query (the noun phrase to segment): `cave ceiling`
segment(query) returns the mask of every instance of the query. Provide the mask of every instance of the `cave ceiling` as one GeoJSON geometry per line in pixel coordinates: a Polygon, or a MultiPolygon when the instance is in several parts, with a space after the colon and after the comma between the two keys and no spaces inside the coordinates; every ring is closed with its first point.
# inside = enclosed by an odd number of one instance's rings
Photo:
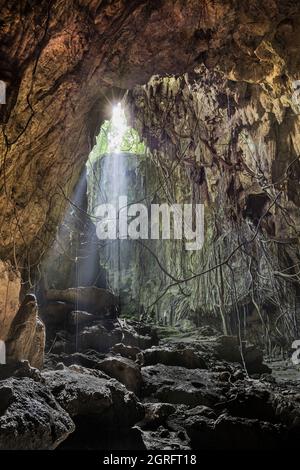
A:
{"type": "MultiPolygon", "coordinates": [[[[4,259],[28,259],[37,263],[46,250],[66,203],[94,141],[102,120],[109,115],[109,103],[120,98],[126,90],[148,81],[152,75],[180,74],[191,72],[203,64],[210,71],[218,70],[227,80],[248,86],[253,99],[247,103],[247,119],[253,114],[253,122],[258,122],[263,115],[272,114],[275,122],[282,122],[287,109],[297,113],[293,99],[297,90],[300,60],[300,6],[298,1],[264,0],[239,1],[233,0],[169,0],[61,1],[12,1],[0,1],[0,79],[7,83],[7,103],[0,106],[1,133],[0,142],[1,181],[0,186],[0,225],[1,235],[0,256],[4,259]]],[[[297,124],[296,116],[284,137],[296,136],[297,124]]]]}

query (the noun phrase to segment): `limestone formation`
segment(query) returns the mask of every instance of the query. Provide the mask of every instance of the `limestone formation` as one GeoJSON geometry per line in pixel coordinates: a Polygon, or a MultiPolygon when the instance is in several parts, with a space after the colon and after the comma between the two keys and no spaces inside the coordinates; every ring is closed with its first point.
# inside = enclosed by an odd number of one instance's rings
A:
{"type": "Polygon", "coordinates": [[[71,418],[56,401],[53,396],[45,386],[28,378],[18,379],[13,378],[0,381],[0,450],[50,450],[55,448],[74,431],[75,426],[71,418]]]}
{"type": "Polygon", "coordinates": [[[84,309],[88,312],[94,314],[103,315],[118,305],[118,300],[111,291],[91,286],[89,287],[83,287],[71,288],[64,290],[47,290],[46,296],[48,301],[56,301],[65,302],[77,307],[77,309],[84,309]]]}
{"type": "Polygon", "coordinates": [[[27,295],[21,305],[14,319],[8,334],[6,345],[7,351],[7,361],[10,362],[15,361],[28,360],[33,367],[42,368],[44,358],[45,336],[45,328],[43,322],[38,317],[38,308],[35,296],[33,295],[27,295]]]}
{"type": "Polygon", "coordinates": [[[117,381],[113,379],[108,380],[103,378],[100,372],[89,369],[75,367],[73,368],[64,368],[63,370],[47,371],[42,374],[48,386],[61,406],[73,417],[80,416],[93,416],[97,419],[99,424],[114,428],[118,426],[128,428],[143,418],[143,409],[141,405],[133,394],[117,381]]]}
{"type": "Polygon", "coordinates": [[[10,263],[6,263],[0,260],[0,330],[0,339],[5,341],[7,337],[10,327],[19,307],[19,298],[21,285],[21,281],[19,273],[14,270],[10,263]]]}

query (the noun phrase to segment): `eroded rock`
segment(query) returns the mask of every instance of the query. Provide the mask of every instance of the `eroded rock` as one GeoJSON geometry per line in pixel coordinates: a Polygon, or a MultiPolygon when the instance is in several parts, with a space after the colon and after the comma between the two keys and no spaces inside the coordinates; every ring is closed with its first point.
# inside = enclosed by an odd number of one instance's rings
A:
{"type": "Polygon", "coordinates": [[[222,387],[218,379],[218,374],[212,373],[205,370],[195,369],[186,369],[182,367],[174,366],[167,366],[160,364],[156,364],[158,365],[142,367],[143,386],[142,390],[143,396],[153,397],[153,399],[168,403],[179,404],[185,404],[190,406],[203,405],[212,405],[222,399],[222,387]]]}
{"type": "Polygon", "coordinates": [[[19,298],[21,286],[21,280],[20,276],[12,267],[10,263],[0,260],[0,339],[6,341],[8,333],[15,316],[17,313],[19,306],[19,298]]]}
{"type": "Polygon", "coordinates": [[[104,315],[109,311],[111,312],[113,308],[117,307],[118,303],[117,297],[111,292],[105,289],[92,286],[86,287],[76,287],[63,290],[48,290],[46,293],[46,297],[48,301],[59,301],[71,304],[78,309],[81,309],[93,314],[104,315]]]}
{"type": "Polygon", "coordinates": [[[126,357],[133,360],[136,360],[138,355],[141,351],[138,347],[127,345],[122,344],[124,343],[117,343],[111,348],[111,352],[114,354],[118,354],[124,357],[126,357]]]}
{"type": "Polygon", "coordinates": [[[143,407],[137,400],[134,394],[128,391],[124,386],[114,379],[104,379],[101,372],[77,366],[72,367],[62,369],[64,370],[47,371],[42,374],[45,380],[47,385],[61,406],[73,417],[83,416],[86,417],[91,416],[97,419],[98,423],[105,424],[105,426],[115,428],[120,427],[127,428],[132,426],[143,418],[144,414],[143,407]]]}
{"type": "Polygon", "coordinates": [[[137,394],[139,394],[141,386],[142,378],[139,366],[130,359],[116,356],[109,356],[102,360],[98,362],[97,368],[101,370],[110,376],[118,380],[125,385],[127,389],[137,394]]]}
{"type": "Polygon", "coordinates": [[[0,449],[5,450],[41,450],[54,449],[74,431],[75,426],[71,418],[57,402],[46,386],[28,378],[18,379],[13,378],[0,381],[0,449]]]}
{"type": "Polygon", "coordinates": [[[158,364],[158,363],[172,366],[177,366],[184,367],[188,369],[206,369],[207,367],[206,363],[201,354],[201,353],[190,347],[176,347],[169,345],[169,347],[154,347],[146,350],[139,356],[141,361],[145,366],[158,364]]]}
{"type": "Polygon", "coordinates": [[[35,296],[30,294],[25,297],[13,321],[8,334],[6,345],[7,361],[20,361],[26,359],[30,362],[33,367],[42,367],[44,358],[45,336],[45,331],[43,322],[38,317],[38,308],[35,296]]]}

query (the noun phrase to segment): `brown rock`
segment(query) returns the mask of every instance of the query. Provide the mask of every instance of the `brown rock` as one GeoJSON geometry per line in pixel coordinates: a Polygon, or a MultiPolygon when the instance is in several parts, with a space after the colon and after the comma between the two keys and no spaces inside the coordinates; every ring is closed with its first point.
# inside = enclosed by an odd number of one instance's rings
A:
{"type": "Polygon", "coordinates": [[[10,263],[6,263],[0,260],[0,339],[6,341],[8,333],[13,320],[18,310],[19,304],[19,297],[21,285],[21,281],[20,276],[12,267],[10,263]]]}
{"type": "Polygon", "coordinates": [[[190,369],[206,369],[207,366],[201,354],[194,349],[190,347],[179,348],[179,347],[168,345],[170,346],[159,347],[161,346],[153,347],[144,351],[140,355],[140,359],[145,366],[159,364],[157,363],[173,366],[179,366],[184,367],[190,369]]]}
{"type": "Polygon", "coordinates": [[[50,389],[59,403],[72,417],[77,416],[97,417],[99,423],[117,429],[120,427],[130,427],[143,418],[144,412],[142,405],[138,402],[134,394],[128,391],[124,386],[114,379],[106,380],[100,371],[93,370],[76,365],[61,370],[49,371],[42,373],[47,385],[50,389]]]}
{"type": "Polygon", "coordinates": [[[80,309],[86,310],[88,312],[96,314],[104,314],[118,304],[118,299],[113,293],[105,289],[95,287],[94,285],[89,287],[83,287],[71,288],[63,290],[49,290],[46,292],[46,296],[49,301],[61,301],[69,303],[80,309]]]}
{"type": "Polygon", "coordinates": [[[110,356],[98,362],[97,368],[101,370],[110,376],[118,380],[125,385],[128,390],[132,391],[138,395],[140,390],[142,379],[140,369],[136,363],[131,360],[127,358],[120,357],[114,356],[110,356]]]}
{"type": "Polygon", "coordinates": [[[129,345],[125,345],[122,343],[117,343],[111,348],[111,352],[114,354],[119,354],[124,357],[126,357],[133,360],[136,360],[137,356],[141,351],[138,347],[131,346],[129,345]]]}
{"type": "Polygon", "coordinates": [[[28,294],[25,298],[21,305],[8,333],[8,338],[6,343],[7,361],[20,361],[25,359],[29,360],[32,366],[42,367],[45,341],[45,334],[44,325],[38,317],[38,309],[36,299],[34,295],[28,294]]]}
{"type": "Polygon", "coordinates": [[[42,317],[47,325],[60,325],[66,322],[68,315],[73,309],[73,305],[65,302],[55,301],[50,301],[42,308],[41,313],[42,317]]]}
{"type": "Polygon", "coordinates": [[[44,361],[45,343],[46,336],[44,323],[37,316],[36,323],[36,327],[35,332],[31,346],[29,355],[28,360],[32,367],[37,367],[35,368],[42,369],[44,361]]]}
{"type": "Polygon", "coordinates": [[[57,402],[46,386],[27,377],[20,379],[12,378],[0,381],[0,450],[49,450],[55,448],[74,431],[75,425],[70,417],[57,402]]]}

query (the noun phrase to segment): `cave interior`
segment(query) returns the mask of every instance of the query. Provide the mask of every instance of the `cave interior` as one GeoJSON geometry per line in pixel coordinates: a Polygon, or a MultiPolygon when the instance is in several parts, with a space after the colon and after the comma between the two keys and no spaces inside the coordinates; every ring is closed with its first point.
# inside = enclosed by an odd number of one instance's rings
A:
{"type": "Polygon", "coordinates": [[[0,339],[0,450],[120,450],[135,451],[268,450],[297,448],[300,437],[300,192],[300,3],[296,0],[161,0],[156,2],[149,0],[0,0],[0,339]]]}

